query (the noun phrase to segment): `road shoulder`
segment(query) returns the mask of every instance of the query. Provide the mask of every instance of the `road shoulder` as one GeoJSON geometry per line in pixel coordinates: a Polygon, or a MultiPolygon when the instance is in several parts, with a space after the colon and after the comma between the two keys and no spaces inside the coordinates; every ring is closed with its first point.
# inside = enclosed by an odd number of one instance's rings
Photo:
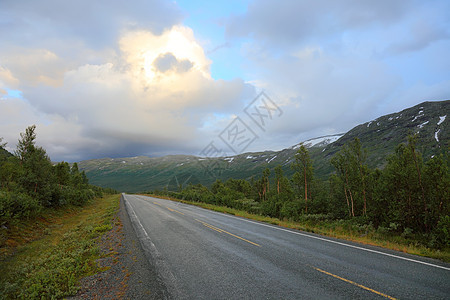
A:
{"type": "Polygon", "coordinates": [[[103,235],[99,243],[100,250],[105,256],[97,261],[97,262],[104,271],[82,279],[81,283],[81,287],[76,296],[70,299],[168,299],[169,297],[166,288],[159,278],[155,267],[148,261],[146,257],[131,223],[130,219],[126,210],[123,198],[121,196],[119,213],[114,218],[112,230],[103,235]]]}

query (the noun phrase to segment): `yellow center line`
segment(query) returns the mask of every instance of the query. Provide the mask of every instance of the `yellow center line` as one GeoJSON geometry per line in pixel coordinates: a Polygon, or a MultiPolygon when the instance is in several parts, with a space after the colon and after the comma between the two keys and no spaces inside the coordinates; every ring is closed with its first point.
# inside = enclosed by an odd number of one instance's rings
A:
{"type": "Polygon", "coordinates": [[[224,233],[222,232],[224,231],[217,228],[215,228],[211,226],[209,226],[205,224],[202,224],[205,226],[220,233],[224,233]]]}
{"type": "MultiPolygon", "coordinates": [[[[180,214],[183,215],[185,214],[181,212],[170,208],[169,207],[165,207],[170,211],[175,212],[180,214]]],[[[159,203],[155,202],[152,202],[155,204],[159,206],[163,207],[163,205],[159,203]]]]}
{"type": "Polygon", "coordinates": [[[244,241],[256,246],[261,247],[259,244],[253,242],[239,236],[233,234],[224,230],[209,224],[204,222],[197,219],[194,219],[197,221],[201,223],[206,227],[216,231],[220,233],[225,233],[229,235],[237,238],[244,241]]]}
{"type": "Polygon", "coordinates": [[[316,270],[320,272],[328,275],[346,282],[359,287],[368,291],[372,292],[385,298],[393,300],[398,300],[395,298],[390,296],[372,289],[357,283],[347,279],[343,278],[339,276],[326,271],[320,269],[315,267],[312,267],[316,270]]]}
{"type": "Polygon", "coordinates": [[[173,212],[180,213],[178,214],[184,215],[184,213],[178,211],[170,208],[168,207],[166,207],[168,210],[173,212]]]}

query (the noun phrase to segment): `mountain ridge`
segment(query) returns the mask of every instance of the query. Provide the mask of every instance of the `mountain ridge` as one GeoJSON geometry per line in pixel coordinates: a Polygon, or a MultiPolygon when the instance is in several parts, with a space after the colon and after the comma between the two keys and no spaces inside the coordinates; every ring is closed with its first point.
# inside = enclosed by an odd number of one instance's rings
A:
{"type": "Polygon", "coordinates": [[[303,143],[309,150],[315,173],[319,178],[326,179],[334,170],[330,162],[331,157],[340,150],[342,146],[357,137],[361,140],[362,145],[367,151],[367,164],[373,168],[382,168],[386,161],[386,157],[393,152],[398,144],[406,142],[408,134],[418,134],[418,149],[423,155],[425,159],[442,152],[448,151],[450,136],[446,126],[450,112],[450,100],[443,101],[427,101],[401,111],[385,115],[356,126],[344,134],[329,135],[310,139],[279,151],[248,152],[236,155],[212,158],[208,158],[191,155],[169,155],[161,157],[150,157],[142,156],[123,158],[106,158],[79,162],[80,169],[85,171],[91,183],[101,186],[110,187],[128,192],[132,192],[168,188],[176,189],[180,185],[188,183],[210,185],[217,179],[225,180],[229,178],[243,178],[248,179],[254,176],[259,176],[266,167],[272,169],[281,164],[287,176],[292,173],[290,165],[299,146],[303,143]]]}

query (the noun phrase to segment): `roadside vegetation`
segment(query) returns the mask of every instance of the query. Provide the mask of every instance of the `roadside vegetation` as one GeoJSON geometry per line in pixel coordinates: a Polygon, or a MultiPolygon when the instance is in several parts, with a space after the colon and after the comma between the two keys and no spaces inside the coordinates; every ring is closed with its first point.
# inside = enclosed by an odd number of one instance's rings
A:
{"type": "MultiPolygon", "coordinates": [[[[71,166],[66,162],[53,164],[43,148],[35,145],[36,135],[34,125],[27,128],[25,132],[20,134],[20,138],[14,156],[3,150],[0,156],[0,227],[7,228],[23,220],[38,216],[44,208],[55,208],[70,205],[82,206],[95,197],[100,197],[103,192],[114,192],[110,190],[106,190],[89,184],[84,171],[80,172],[76,163],[71,166]]],[[[2,151],[5,146],[0,140],[0,148],[2,151]]]]}
{"type": "Polygon", "coordinates": [[[39,218],[27,221],[10,229],[10,234],[7,241],[8,253],[3,255],[0,261],[0,268],[2,272],[0,283],[0,299],[58,299],[66,296],[75,295],[78,290],[79,280],[84,277],[102,271],[95,261],[102,256],[97,245],[97,241],[100,236],[112,228],[112,219],[118,210],[120,196],[116,194],[103,197],[91,201],[83,207],[72,206],[53,210],[45,210],[39,218]]]}
{"type": "Polygon", "coordinates": [[[112,219],[119,207],[119,197],[113,189],[105,189],[90,185],[84,172],[80,172],[76,163],[71,165],[66,162],[53,164],[43,148],[35,145],[35,126],[30,126],[21,134],[15,153],[11,154],[4,150],[5,145],[0,137],[0,299],[53,299],[76,294],[79,279],[99,271],[95,261],[101,255],[96,244],[97,239],[104,233],[112,228],[112,219]]]}
{"type": "Polygon", "coordinates": [[[317,179],[306,147],[300,146],[290,167],[294,170],[293,176],[289,178],[284,175],[281,166],[276,167],[273,174],[266,168],[259,177],[253,177],[249,180],[239,179],[229,179],[224,182],[218,180],[209,188],[199,184],[179,187],[178,191],[152,191],[151,194],[170,197],[200,204],[204,207],[289,227],[385,247],[416,254],[438,258],[450,262],[450,206],[448,156],[443,154],[433,157],[425,162],[416,147],[416,136],[410,136],[407,144],[401,144],[396,147],[394,154],[389,156],[383,169],[370,169],[366,163],[367,154],[358,139],[354,139],[335,154],[331,161],[335,171],[327,181],[317,179]]]}

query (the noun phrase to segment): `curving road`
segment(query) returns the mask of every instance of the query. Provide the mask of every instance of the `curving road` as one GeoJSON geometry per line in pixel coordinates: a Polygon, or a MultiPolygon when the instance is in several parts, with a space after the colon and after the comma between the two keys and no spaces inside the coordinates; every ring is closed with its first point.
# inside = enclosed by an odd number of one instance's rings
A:
{"type": "Polygon", "coordinates": [[[266,224],[215,212],[176,202],[150,197],[123,194],[127,210],[140,242],[150,261],[156,268],[166,286],[171,298],[178,299],[384,299],[450,299],[450,265],[438,261],[320,236],[266,224]]]}

